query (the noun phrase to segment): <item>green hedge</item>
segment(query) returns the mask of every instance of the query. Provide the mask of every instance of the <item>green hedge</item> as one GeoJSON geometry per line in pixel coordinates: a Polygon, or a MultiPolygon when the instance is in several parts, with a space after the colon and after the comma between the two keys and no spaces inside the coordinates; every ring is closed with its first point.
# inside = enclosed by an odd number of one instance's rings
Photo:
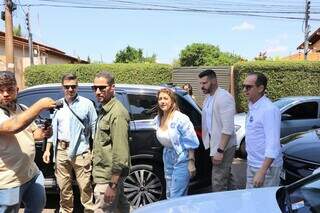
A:
{"type": "Polygon", "coordinates": [[[278,98],[288,96],[311,95],[320,95],[320,62],[312,62],[306,61],[300,62],[278,61],[255,61],[253,62],[241,62],[234,65],[235,83],[237,110],[238,112],[247,111],[247,101],[242,91],[242,85],[246,76],[248,72],[253,71],[258,71],[263,73],[267,76],[268,80],[267,93],[268,97],[274,100],[278,98]]]}
{"type": "Polygon", "coordinates": [[[103,70],[106,70],[114,74],[117,83],[142,84],[150,84],[154,85],[162,83],[166,83],[171,82],[172,71],[173,69],[171,65],[161,64],[145,63],[141,63],[123,64],[117,63],[115,64],[66,64],[44,65],[39,65],[28,67],[25,72],[25,82],[26,86],[30,86],[48,83],[54,83],[61,82],[61,78],[63,74],[68,73],[73,73],[77,75],[80,82],[93,82],[95,74],[103,70]]]}

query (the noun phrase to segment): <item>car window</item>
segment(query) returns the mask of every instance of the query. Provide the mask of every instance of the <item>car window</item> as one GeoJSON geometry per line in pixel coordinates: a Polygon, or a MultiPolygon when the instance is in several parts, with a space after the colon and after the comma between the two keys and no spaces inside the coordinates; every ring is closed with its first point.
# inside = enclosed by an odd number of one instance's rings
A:
{"type": "MultiPolygon", "coordinates": [[[[30,106],[40,99],[44,97],[49,97],[55,100],[57,100],[63,97],[64,95],[61,89],[59,88],[55,88],[57,89],[45,89],[32,91],[24,92],[18,94],[18,102],[27,106],[30,106]]],[[[93,91],[89,89],[79,87],[79,89],[78,94],[91,100],[97,110],[100,108],[100,104],[97,100],[93,91]]],[[[50,116],[49,110],[44,111],[40,113],[40,118],[49,118],[50,116]]],[[[120,94],[116,92],[116,98],[117,98],[121,101],[122,101],[121,94],[120,94]]]]}
{"type": "Polygon", "coordinates": [[[194,105],[188,101],[188,100],[183,97],[179,95],[177,95],[177,100],[178,106],[181,112],[185,114],[189,117],[193,124],[195,128],[200,128],[201,126],[201,116],[199,112],[200,111],[197,111],[195,107],[197,107],[198,106],[194,105]]]}
{"type": "Polygon", "coordinates": [[[290,120],[307,119],[316,119],[318,116],[318,103],[316,102],[308,102],[304,103],[298,104],[285,111],[283,114],[286,114],[290,116],[290,120]]]}
{"type": "MultiPolygon", "coordinates": [[[[57,91],[49,90],[47,91],[40,91],[23,93],[18,95],[18,103],[24,104],[25,105],[29,107],[30,106],[40,99],[45,97],[49,97],[55,100],[59,99],[59,98],[63,97],[63,93],[62,90],[57,91]]],[[[40,115],[41,118],[49,118],[50,116],[49,110],[44,110],[46,111],[42,111],[40,115]]]]}
{"type": "Polygon", "coordinates": [[[291,99],[279,99],[275,101],[274,104],[280,109],[281,109],[286,106],[292,103],[293,102],[295,101],[291,99]]]}
{"type": "Polygon", "coordinates": [[[155,94],[142,94],[144,95],[138,94],[139,95],[131,94],[127,94],[128,99],[129,103],[129,106],[132,118],[135,120],[153,119],[157,114],[156,106],[157,104],[157,98],[155,94]]]}
{"type": "Polygon", "coordinates": [[[300,213],[309,212],[319,212],[320,210],[320,198],[319,200],[320,194],[320,181],[318,180],[319,181],[312,182],[303,186],[302,187],[297,189],[289,194],[290,198],[290,204],[293,211],[294,212],[300,213]]]}

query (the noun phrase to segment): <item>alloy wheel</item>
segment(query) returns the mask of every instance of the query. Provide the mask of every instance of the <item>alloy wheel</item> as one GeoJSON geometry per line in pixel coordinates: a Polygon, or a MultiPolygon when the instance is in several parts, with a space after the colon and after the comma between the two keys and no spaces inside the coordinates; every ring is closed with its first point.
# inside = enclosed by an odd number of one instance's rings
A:
{"type": "Polygon", "coordinates": [[[128,175],[124,181],[124,192],[128,199],[131,205],[135,208],[137,208],[145,205],[151,203],[161,200],[163,192],[163,185],[159,177],[150,169],[142,169],[141,166],[134,166],[136,167],[140,167],[140,169],[135,169],[133,168],[129,175],[128,175]]]}

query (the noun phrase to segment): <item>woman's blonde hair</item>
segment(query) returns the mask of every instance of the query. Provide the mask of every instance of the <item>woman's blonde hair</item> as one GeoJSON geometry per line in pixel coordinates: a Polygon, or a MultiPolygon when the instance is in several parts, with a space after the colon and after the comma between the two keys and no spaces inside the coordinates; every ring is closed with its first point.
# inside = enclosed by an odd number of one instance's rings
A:
{"type": "MultiPolygon", "coordinates": [[[[165,88],[161,89],[160,89],[157,94],[157,100],[159,100],[159,97],[160,93],[164,93],[168,95],[170,98],[172,102],[172,104],[169,109],[168,111],[168,115],[169,115],[175,111],[175,110],[179,110],[177,104],[176,97],[174,93],[171,89],[165,88]]],[[[164,114],[164,112],[160,109],[159,104],[158,102],[157,105],[158,114],[160,118],[160,120],[161,120],[164,114]]]]}

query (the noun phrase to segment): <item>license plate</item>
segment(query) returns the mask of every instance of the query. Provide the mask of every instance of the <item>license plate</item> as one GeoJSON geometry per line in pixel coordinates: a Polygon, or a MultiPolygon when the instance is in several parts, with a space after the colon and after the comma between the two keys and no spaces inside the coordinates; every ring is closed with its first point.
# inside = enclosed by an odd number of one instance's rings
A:
{"type": "Polygon", "coordinates": [[[286,173],[284,169],[282,169],[280,173],[280,177],[282,180],[286,180],[286,173]]]}

